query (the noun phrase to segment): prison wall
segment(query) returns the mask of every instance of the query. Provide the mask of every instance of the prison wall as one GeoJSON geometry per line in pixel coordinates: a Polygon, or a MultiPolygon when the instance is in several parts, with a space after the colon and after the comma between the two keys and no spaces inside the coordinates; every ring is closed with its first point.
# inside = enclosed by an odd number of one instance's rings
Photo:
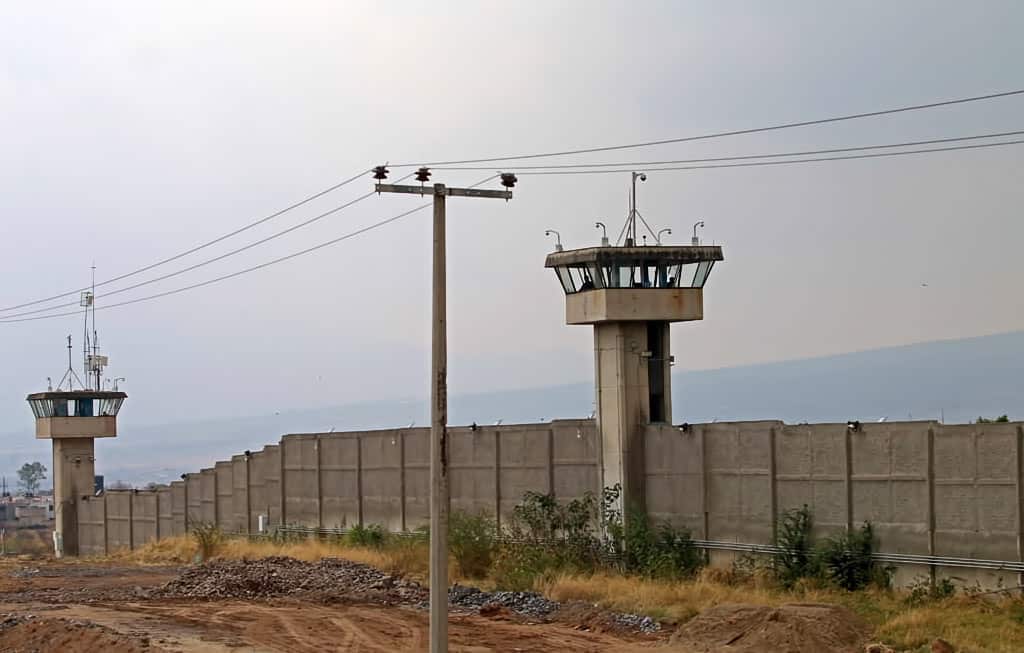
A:
{"type": "MultiPolygon", "coordinates": [[[[820,539],[870,522],[879,551],[886,553],[957,557],[1015,562],[1024,561],[1024,500],[1022,496],[1022,427],[1020,423],[945,425],[934,422],[863,423],[855,429],[845,424],[787,425],[781,422],[744,422],[680,426],[651,425],[646,433],[644,499],[649,515],[689,529],[698,540],[772,545],[777,523],[786,511],[808,506],[813,516],[813,534],[820,539]]],[[[937,567],[937,571],[990,584],[1015,581],[1015,573],[937,567]]],[[[897,565],[897,583],[906,583],[929,569],[897,565]]],[[[712,561],[725,565],[735,557],[731,552],[711,551],[712,561]]]]}
{"type": "MultiPolygon", "coordinates": [[[[642,459],[645,472],[641,500],[651,518],[684,527],[699,541],[773,544],[779,519],[788,511],[807,505],[813,515],[815,537],[826,537],[871,522],[880,552],[1021,562],[1024,537],[1024,434],[1020,423],[947,425],[931,422],[790,425],[775,421],[648,426],[644,428],[642,459]]],[[[198,522],[217,524],[224,532],[250,534],[285,526],[330,529],[377,524],[394,531],[412,531],[429,521],[430,430],[413,428],[334,433],[289,434],[260,450],[239,454],[151,491],[109,491],[99,497],[82,498],[79,505],[79,547],[83,555],[139,546],[150,540],[185,533],[198,522]]],[[[563,501],[601,490],[600,449],[594,420],[559,420],[552,423],[451,428],[448,435],[452,510],[489,513],[504,523],[526,492],[552,493],[563,501]]],[[[970,576],[988,584],[1011,575],[995,571],[970,576]]],[[[711,562],[727,565],[733,554],[714,550],[711,562]]],[[[964,578],[976,572],[938,568],[964,578]]],[[[923,573],[919,567],[898,570],[902,575],[923,573]]]]}

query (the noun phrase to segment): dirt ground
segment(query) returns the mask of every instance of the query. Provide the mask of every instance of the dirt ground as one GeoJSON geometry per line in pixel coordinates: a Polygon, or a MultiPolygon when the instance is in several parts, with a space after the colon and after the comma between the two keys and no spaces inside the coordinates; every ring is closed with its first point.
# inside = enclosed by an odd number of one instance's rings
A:
{"type": "MultiPolygon", "coordinates": [[[[180,569],[163,567],[132,567],[87,563],[10,559],[0,562],[0,651],[41,651],[125,653],[169,651],[353,651],[380,652],[425,650],[428,636],[427,614],[423,610],[352,602],[319,603],[290,598],[248,601],[151,598],[145,594],[177,577],[180,569]]],[[[668,636],[599,632],[583,623],[535,623],[501,609],[482,615],[452,615],[450,621],[451,650],[463,652],[508,651],[648,651],[666,644],[668,636]]]]}
{"type": "MultiPolygon", "coordinates": [[[[299,653],[329,651],[387,652],[427,650],[428,616],[425,607],[426,590],[417,583],[389,576],[373,567],[336,558],[310,563],[282,557],[212,562],[194,567],[161,567],[87,561],[0,557],[0,652],[116,653],[282,651],[299,653]]],[[[556,603],[532,593],[491,593],[482,604],[479,590],[455,587],[450,595],[449,639],[452,652],[517,651],[723,653],[852,653],[863,651],[868,628],[858,617],[841,607],[818,604],[792,604],[770,607],[737,604],[712,607],[675,629],[646,620],[649,630],[641,628],[636,616],[608,612],[582,602],[556,603]]]]}

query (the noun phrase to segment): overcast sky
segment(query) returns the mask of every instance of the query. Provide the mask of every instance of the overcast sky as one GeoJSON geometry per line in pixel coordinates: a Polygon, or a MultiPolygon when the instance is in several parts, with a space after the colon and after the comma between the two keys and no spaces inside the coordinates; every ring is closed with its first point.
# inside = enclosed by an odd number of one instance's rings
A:
{"type": "MultiPolygon", "coordinates": [[[[255,220],[377,163],[495,156],[687,136],[1024,88],[1024,4],[1017,2],[764,2],[274,3],[246,2],[3,3],[0,10],[0,302],[3,307],[74,289],[86,283],[94,261],[100,281],[169,256],[255,220]]],[[[639,191],[640,209],[655,228],[672,227],[670,242],[687,243],[692,222],[705,220],[704,238],[724,246],[725,262],[716,266],[705,291],[705,321],[673,327],[673,352],[682,369],[716,368],[1023,329],[1020,244],[1024,239],[1024,146],[919,156],[787,166],[653,173],[639,191]]],[[[314,254],[210,287],[98,314],[101,343],[131,397],[125,420],[152,423],[426,394],[429,344],[430,215],[422,212],[314,254]]],[[[559,229],[568,248],[596,244],[595,218],[617,231],[625,217],[629,174],[552,177],[521,176],[513,201],[454,199],[449,202],[450,385],[452,393],[581,381],[592,377],[591,329],[564,325],[564,296],[542,259],[554,246],[543,230],[559,229]]],[[[591,156],[592,161],[643,161],[877,144],[1024,129],[1024,97],[1019,97],[831,125],[591,156]]],[[[80,318],[0,324],[5,365],[0,366],[0,431],[32,427],[23,396],[63,373],[66,333],[80,340],[80,318]]],[[[418,198],[386,194],[235,257],[104,301],[109,303],[188,285],[307,247],[416,206],[418,198]]],[[[368,178],[234,238],[150,273],[169,272],[273,233],[367,192],[368,178]]],[[[435,182],[474,184],[490,172],[435,172],[435,182]]]]}

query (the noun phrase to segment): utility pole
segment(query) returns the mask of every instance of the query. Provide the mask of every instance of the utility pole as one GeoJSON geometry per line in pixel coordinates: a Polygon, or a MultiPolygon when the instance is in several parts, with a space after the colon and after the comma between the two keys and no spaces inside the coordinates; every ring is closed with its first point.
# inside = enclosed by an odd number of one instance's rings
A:
{"type": "MultiPolygon", "coordinates": [[[[450,196],[494,198],[509,200],[513,196],[510,190],[503,191],[447,187],[443,184],[434,184],[431,189],[425,186],[397,185],[377,183],[375,188],[378,193],[385,192],[424,195],[430,192],[433,196],[432,370],[431,375],[430,498],[430,564],[429,569],[430,653],[446,653],[448,649],[448,535],[450,501],[448,467],[447,415],[447,343],[446,320],[446,198],[450,196]]],[[[501,174],[501,182],[508,190],[516,184],[516,176],[510,173],[501,174]]],[[[387,170],[383,165],[374,168],[374,177],[380,182],[386,178],[387,170]]],[[[425,184],[431,175],[427,168],[419,168],[416,179],[425,184]]]]}

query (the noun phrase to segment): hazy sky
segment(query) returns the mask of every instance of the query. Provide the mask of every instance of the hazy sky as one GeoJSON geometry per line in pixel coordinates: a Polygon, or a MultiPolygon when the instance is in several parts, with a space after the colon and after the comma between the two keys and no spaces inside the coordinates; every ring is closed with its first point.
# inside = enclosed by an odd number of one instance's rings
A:
{"type": "MultiPolygon", "coordinates": [[[[4,3],[0,8],[0,305],[7,306],[80,287],[94,260],[101,280],[169,256],[250,222],[377,163],[504,155],[669,138],[1024,88],[1024,4],[1017,2],[621,2],[422,3],[322,2],[4,3]]],[[[640,191],[640,209],[656,227],[672,227],[671,242],[687,243],[692,222],[705,220],[704,238],[724,246],[726,261],[715,268],[705,293],[705,322],[673,327],[677,364],[694,370],[1024,329],[1020,244],[1024,239],[1024,146],[933,155],[793,166],[654,173],[640,191]]],[[[423,212],[317,253],[214,286],[98,314],[101,342],[131,397],[123,419],[140,424],[221,415],[261,414],[296,407],[426,394],[429,344],[430,212],[423,212]]],[[[454,199],[449,204],[450,383],[452,393],[586,380],[593,373],[590,329],[564,326],[564,296],[543,260],[553,243],[542,232],[558,228],[568,248],[597,243],[596,218],[617,231],[625,217],[628,174],[521,178],[512,202],[454,199]]],[[[863,145],[1024,129],[1024,96],[868,120],[599,155],[593,161],[639,161],[863,145]]],[[[81,320],[61,319],[0,325],[5,363],[0,369],[0,431],[32,427],[24,396],[62,373],[66,333],[80,340],[81,320]]],[[[115,298],[121,300],[179,287],[296,251],[415,206],[419,197],[377,197],[241,255],[115,298]]],[[[285,228],[370,190],[368,178],[235,238],[152,273],[173,271],[285,228]]],[[[470,185],[486,172],[436,172],[435,181],[470,185]]]]}

